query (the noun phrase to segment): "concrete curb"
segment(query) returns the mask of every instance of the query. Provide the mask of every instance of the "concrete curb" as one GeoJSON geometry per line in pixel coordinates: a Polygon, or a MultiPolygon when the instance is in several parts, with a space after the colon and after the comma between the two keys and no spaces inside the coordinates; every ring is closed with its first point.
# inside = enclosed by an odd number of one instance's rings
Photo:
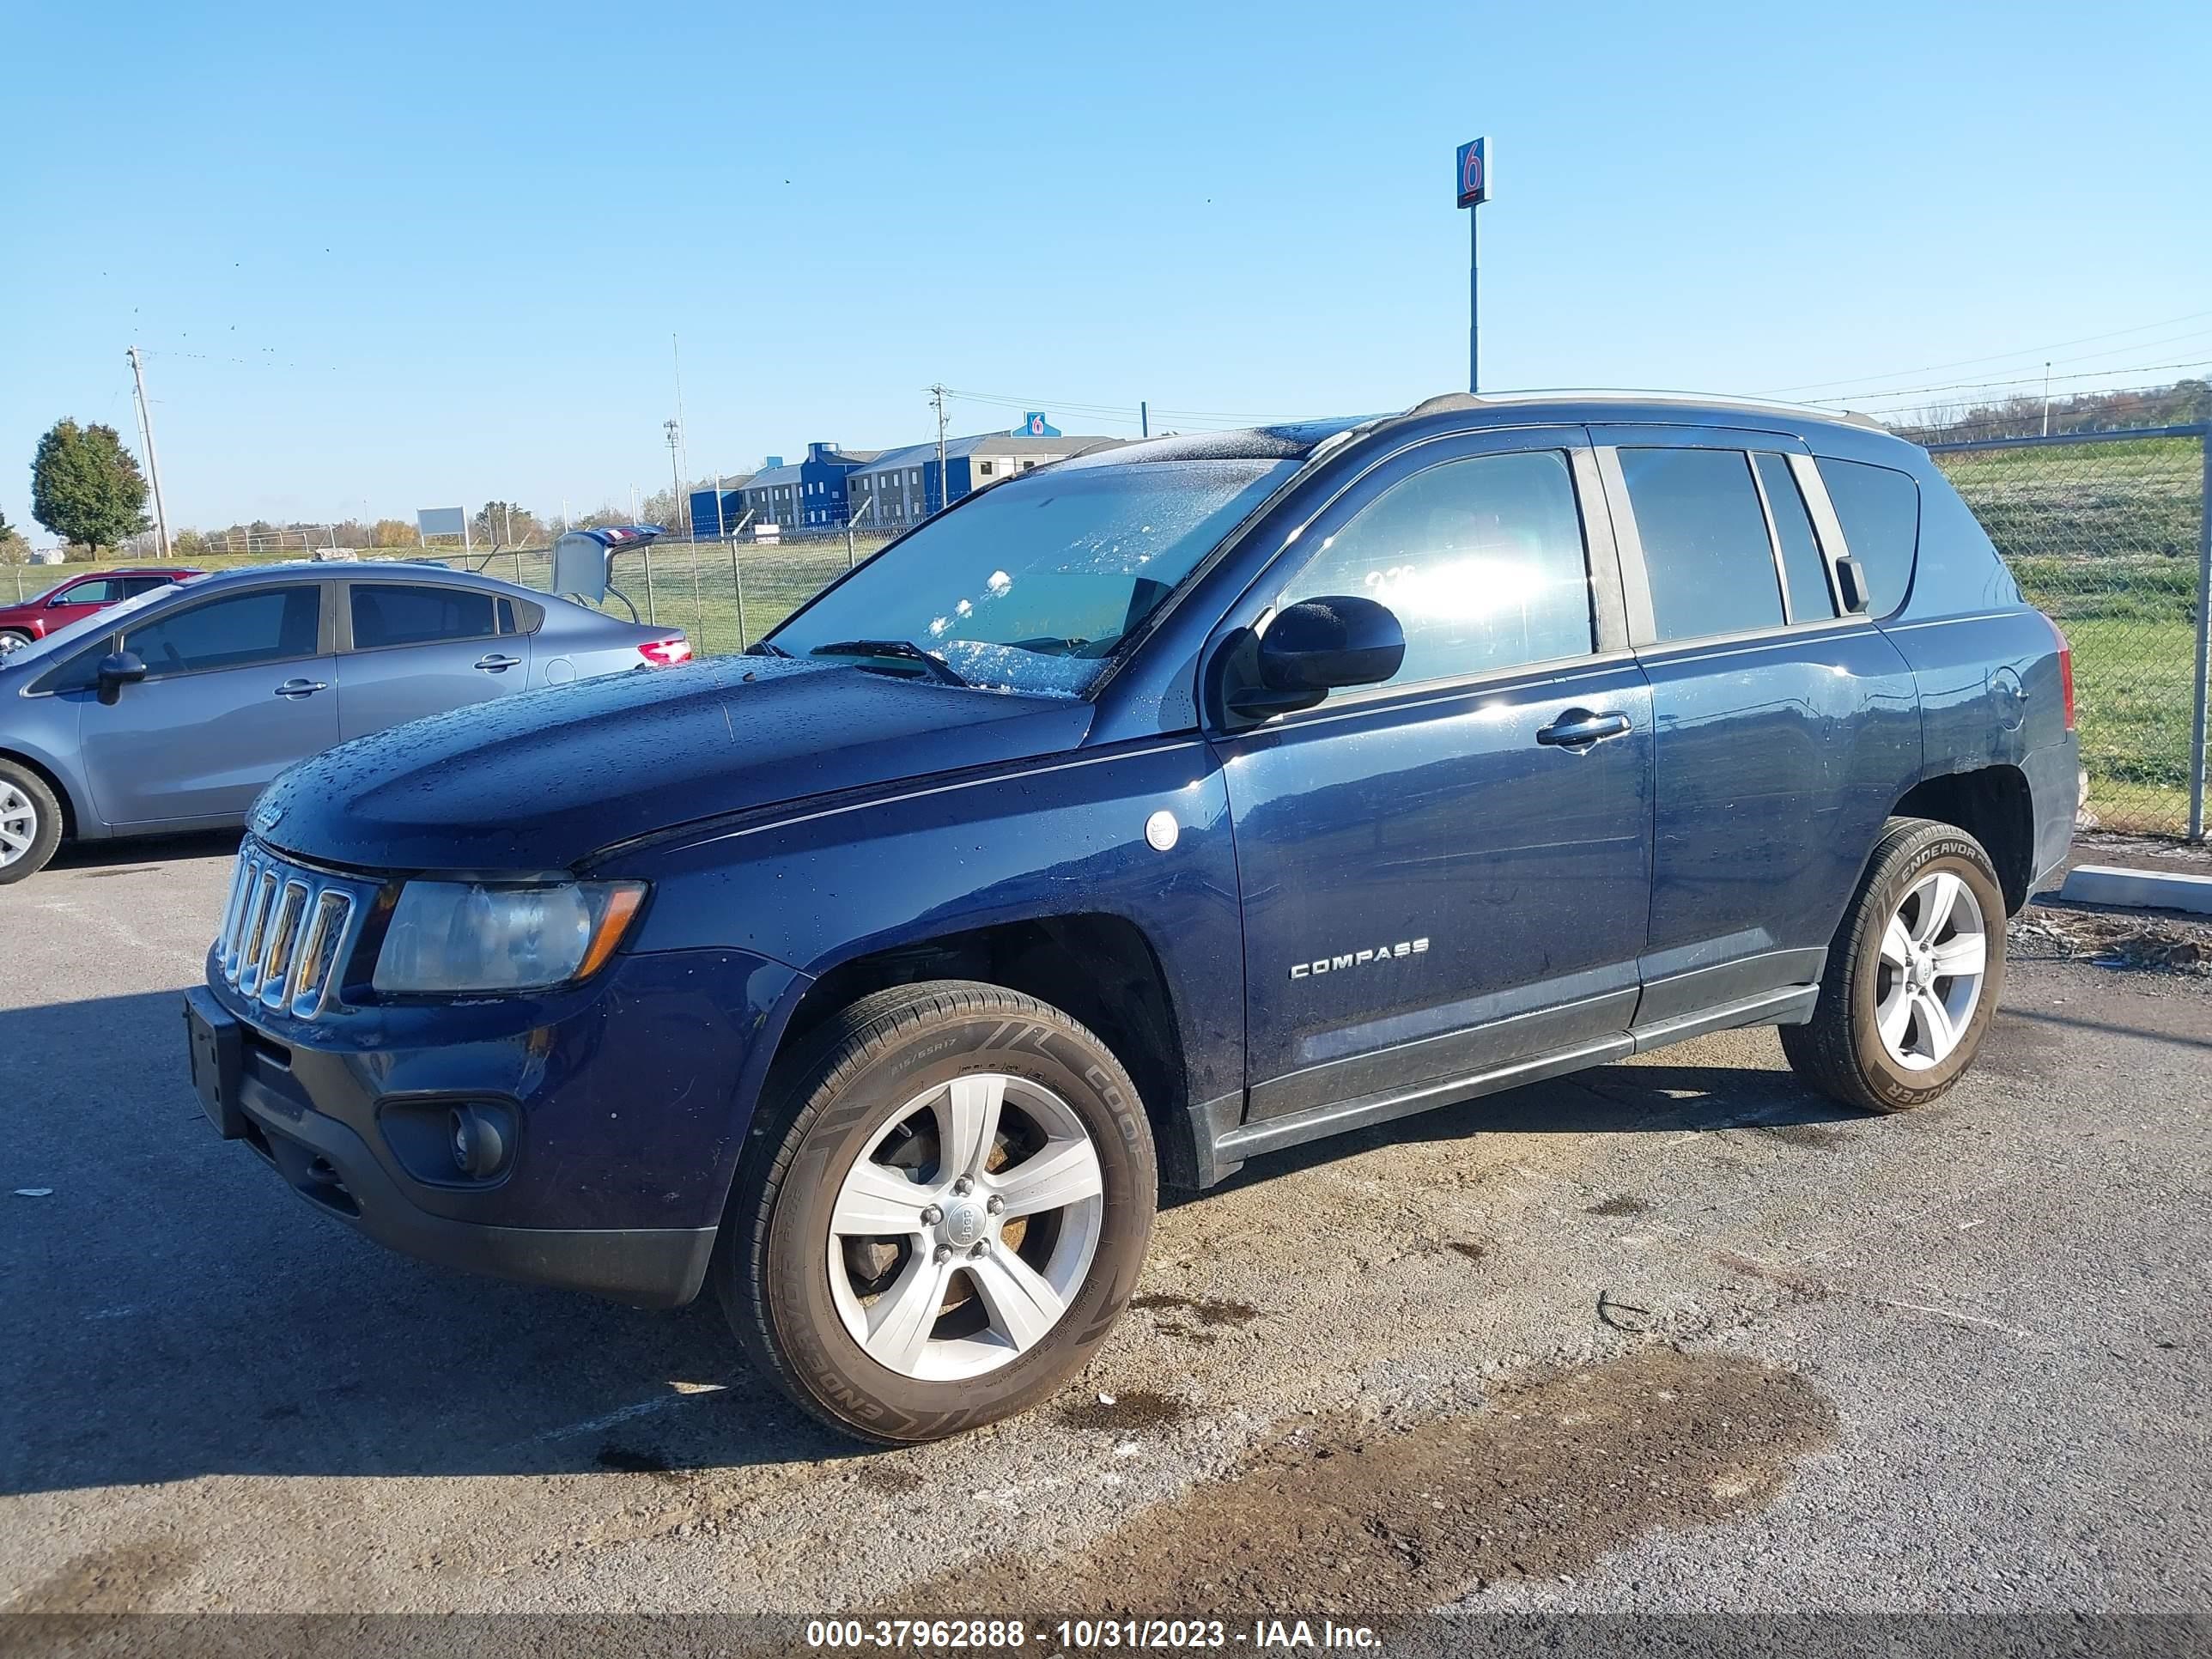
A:
{"type": "Polygon", "coordinates": [[[2065,900],[2140,908],[2163,908],[2212,916],[2212,877],[2163,871],[2085,865],[2077,866],[2067,874],[2059,896],[2065,900]]]}

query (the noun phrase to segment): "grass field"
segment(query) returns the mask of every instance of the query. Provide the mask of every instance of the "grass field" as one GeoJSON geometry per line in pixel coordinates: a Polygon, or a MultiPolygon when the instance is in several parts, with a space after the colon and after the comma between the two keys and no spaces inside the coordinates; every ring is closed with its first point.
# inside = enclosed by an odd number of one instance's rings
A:
{"type": "Polygon", "coordinates": [[[2074,648],[2081,745],[2093,810],[2108,827],[2176,834],[2186,827],[2202,499],[2203,454],[2195,439],[2166,439],[2076,446],[1941,453],[1936,459],[1989,532],[2030,600],[2061,623],[2074,648]]]}
{"type": "MultiPolygon", "coordinates": [[[[2074,647],[2081,743],[2093,811],[2109,827],[2174,835],[2185,828],[2202,482],[2202,454],[2196,439],[2166,439],[2070,447],[1942,453],[1936,458],[1990,532],[2031,601],[2060,621],[2074,647]]],[[[684,628],[701,656],[730,655],[761,636],[848,566],[846,545],[832,541],[732,548],[727,543],[671,544],[617,557],[616,580],[644,619],[684,628]]],[[[550,585],[550,553],[540,550],[491,555],[480,568],[539,591],[550,585]]],[[[0,569],[0,599],[32,593],[97,566],[0,569]]],[[[866,559],[883,544],[879,539],[857,539],[854,556],[866,559]]],[[[202,562],[221,568],[269,560],[217,557],[202,562]]]]}

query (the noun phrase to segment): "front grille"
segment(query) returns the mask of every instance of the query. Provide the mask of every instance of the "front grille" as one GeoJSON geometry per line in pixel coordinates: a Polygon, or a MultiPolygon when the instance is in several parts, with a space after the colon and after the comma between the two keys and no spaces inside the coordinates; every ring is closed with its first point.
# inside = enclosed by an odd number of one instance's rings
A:
{"type": "Polygon", "coordinates": [[[216,948],[221,975],[243,996],[301,1019],[317,1019],[332,1005],[363,908],[362,894],[343,881],[293,864],[249,839],[240,850],[216,948]]]}

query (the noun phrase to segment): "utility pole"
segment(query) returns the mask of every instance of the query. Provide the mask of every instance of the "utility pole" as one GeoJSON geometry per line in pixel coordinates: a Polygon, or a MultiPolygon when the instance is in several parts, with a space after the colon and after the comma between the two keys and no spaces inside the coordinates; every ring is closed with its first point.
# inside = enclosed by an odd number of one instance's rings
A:
{"type": "Polygon", "coordinates": [[[140,349],[135,344],[126,350],[132,368],[143,438],[155,513],[160,556],[165,563],[172,556],[148,400],[145,392],[140,349]]]}
{"type": "Polygon", "coordinates": [[[672,492],[679,517],[679,526],[689,536],[688,507],[683,495],[679,460],[680,425],[674,418],[664,422],[671,456],[672,492]]]}
{"type": "Polygon", "coordinates": [[[1149,438],[1148,404],[1146,401],[1140,400],[1139,410],[1140,416],[1140,436],[1149,438]]]}
{"type": "Polygon", "coordinates": [[[2050,434],[2050,417],[2051,410],[2050,384],[2051,362],[2046,360],[2044,380],[2042,434],[2047,438],[2050,434]]]}
{"type": "MultiPolygon", "coordinates": [[[[949,505],[949,487],[946,471],[946,414],[944,402],[948,390],[939,383],[929,388],[935,405],[937,425],[937,461],[939,509],[949,505]]],[[[930,510],[925,497],[925,512],[930,510]]]]}
{"type": "Polygon", "coordinates": [[[677,336],[672,331],[672,349],[674,365],[675,415],[677,423],[681,477],[684,483],[678,494],[684,495],[686,529],[696,537],[696,526],[689,522],[688,482],[690,476],[688,458],[688,431],[686,426],[681,380],[680,349],[677,336]]]}

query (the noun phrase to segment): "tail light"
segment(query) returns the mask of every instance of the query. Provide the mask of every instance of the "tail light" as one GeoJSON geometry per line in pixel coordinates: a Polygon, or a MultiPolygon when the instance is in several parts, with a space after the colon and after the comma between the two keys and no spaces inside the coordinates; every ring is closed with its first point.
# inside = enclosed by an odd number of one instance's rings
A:
{"type": "Polygon", "coordinates": [[[641,656],[651,665],[665,666],[679,665],[692,660],[693,650],[687,638],[680,634],[640,644],[637,648],[641,656]]]}
{"type": "Polygon", "coordinates": [[[2069,732],[2076,730],[2076,708],[2075,684],[2070,645],[2063,631],[2054,620],[2046,616],[2045,619],[2051,629],[2057,644],[2065,728],[2069,732]]]}

